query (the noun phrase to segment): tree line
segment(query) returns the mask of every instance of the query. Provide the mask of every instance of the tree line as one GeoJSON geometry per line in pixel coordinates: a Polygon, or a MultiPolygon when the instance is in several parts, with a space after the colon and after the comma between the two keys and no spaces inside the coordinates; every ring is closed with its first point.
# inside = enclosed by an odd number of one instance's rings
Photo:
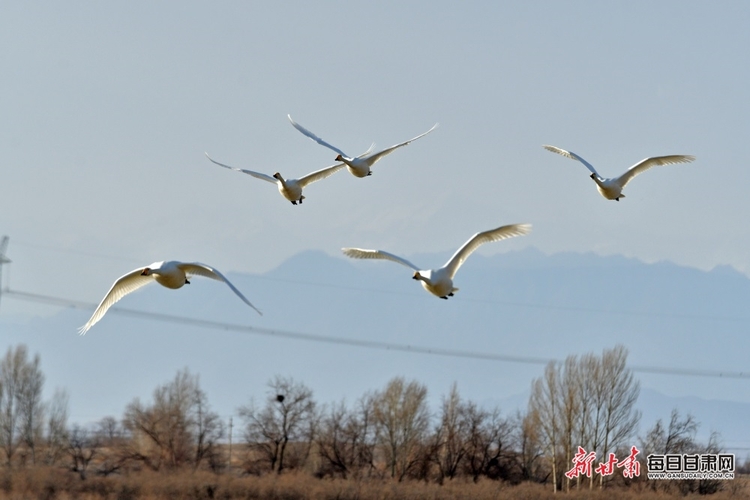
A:
{"type": "MultiPolygon", "coordinates": [[[[277,375],[267,382],[267,395],[237,408],[241,439],[238,443],[222,418],[213,410],[197,375],[184,368],[171,380],[156,387],[148,400],[132,399],[119,419],[111,416],[89,425],[68,422],[68,392],[57,389],[49,402],[42,399],[44,381],[39,354],[31,357],[25,345],[10,347],[0,363],[0,448],[6,467],[13,468],[41,465],[65,468],[84,480],[92,474],[103,476],[148,471],[207,470],[219,474],[268,475],[297,470],[319,478],[416,480],[440,483],[458,478],[498,480],[514,484],[529,482],[548,484],[554,491],[576,488],[604,488],[614,484],[626,486],[646,479],[600,474],[573,478],[566,475],[579,446],[601,458],[613,453],[625,456],[632,445],[639,445],[642,462],[649,453],[719,452],[717,435],[704,445],[695,441],[698,424],[691,415],[682,417],[675,409],[666,424],[660,420],[641,437],[636,435],[641,415],[635,407],[641,386],[627,367],[627,351],[621,345],[597,355],[570,356],[563,363],[549,363],[540,377],[532,381],[528,409],[505,416],[498,408],[488,409],[462,397],[454,383],[435,411],[429,409],[426,385],[395,376],[381,389],[368,392],[355,401],[320,404],[305,383],[277,375]]],[[[666,481],[652,487],[710,494],[722,487],[719,481],[666,481]]]]}

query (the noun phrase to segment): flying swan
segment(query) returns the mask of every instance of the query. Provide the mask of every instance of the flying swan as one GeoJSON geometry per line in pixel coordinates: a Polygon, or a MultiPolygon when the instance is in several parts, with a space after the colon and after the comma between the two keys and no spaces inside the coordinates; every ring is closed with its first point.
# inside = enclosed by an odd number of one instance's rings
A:
{"type": "Polygon", "coordinates": [[[285,179],[277,172],[271,176],[261,173],[253,171],[229,166],[218,162],[214,160],[205,152],[208,159],[215,164],[228,169],[244,173],[265,181],[275,184],[282,196],[288,200],[294,205],[301,204],[305,198],[302,194],[303,188],[312,183],[330,176],[345,166],[344,163],[333,165],[313,172],[298,179],[285,179]]]}
{"type": "Polygon", "coordinates": [[[335,160],[336,161],[345,163],[348,169],[354,176],[362,178],[371,175],[371,167],[382,158],[395,150],[412,142],[428,134],[438,127],[438,122],[426,132],[406,141],[392,146],[377,153],[371,154],[372,146],[363,154],[356,157],[350,157],[341,150],[330,144],[302,126],[294,121],[290,115],[287,116],[293,126],[301,133],[317,143],[339,153],[335,160]]]}
{"type": "Polygon", "coordinates": [[[599,193],[607,199],[619,201],[619,199],[625,197],[622,191],[629,181],[639,174],[649,169],[654,166],[691,162],[695,160],[695,157],[690,155],[670,155],[666,156],[650,157],[643,160],[629,168],[625,173],[615,178],[604,178],[600,176],[593,166],[581,157],[570,151],[568,151],[549,145],[542,146],[547,150],[581,162],[593,173],[589,176],[596,182],[599,193]]]}
{"type": "Polygon", "coordinates": [[[413,279],[420,280],[423,288],[439,298],[447,299],[459,290],[453,287],[453,279],[456,273],[465,260],[481,245],[490,242],[527,234],[531,231],[531,224],[513,224],[474,234],[465,244],[458,249],[442,268],[430,270],[421,270],[413,264],[405,259],[381,250],[370,250],[354,248],[342,248],[343,253],[351,258],[364,259],[382,259],[397,262],[414,270],[413,279]]]}
{"type": "Polygon", "coordinates": [[[108,309],[126,295],[154,281],[170,289],[178,289],[186,284],[190,284],[188,277],[194,275],[207,277],[226,283],[239,298],[262,315],[261,311],[248,301],[242,293],[222,274],[217,270],[202,263],[186,263],[175,261],[161,261],[144,268],[138,268],[118,278],[100,303],[88,322],[78,330],[82,336],[104,316],[108,309]]]}

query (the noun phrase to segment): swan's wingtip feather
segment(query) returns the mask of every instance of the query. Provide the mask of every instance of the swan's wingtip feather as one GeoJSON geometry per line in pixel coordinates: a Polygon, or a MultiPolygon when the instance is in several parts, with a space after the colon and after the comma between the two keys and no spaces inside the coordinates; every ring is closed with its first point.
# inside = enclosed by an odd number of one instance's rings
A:
{"type": "Polygon", "coordinates": [[[375,253],[374,251],[357,248],[347,247],[342,248],[342,253],[350,257],[355,258],[362,258],[366,255],[375,253]]]}
{"type": "Polygon", "coordinates": [[[250,306],[253,309],[261,316],[263,316],[263,314],[261,310],[256,307],[246,299],[243,297],[242,297],[246,304],[250,306]]]}

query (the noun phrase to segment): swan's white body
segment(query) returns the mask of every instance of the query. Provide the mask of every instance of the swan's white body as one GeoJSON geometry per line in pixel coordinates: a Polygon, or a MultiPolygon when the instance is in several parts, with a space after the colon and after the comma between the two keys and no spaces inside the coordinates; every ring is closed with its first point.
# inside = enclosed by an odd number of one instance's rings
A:
{"type": "Polygon", "coordinates": [[[615,178],[602,178],[591,164],[575,153],[552,146],[548,145],[542,146],[547,150],[578,161],[585,165],[592,173],[590,177],[594,180],[601,195],[607,199],[619,201],[619,199],[625,197],[622,191],[628,182],[639,174],[655,166],[682,163],[686,163],[694,161],[696,157],[689,155],[672,155],[647,158],[637,163],[631,167],[623,174],[615,178]]]}
{"type": "Polygon", "coordinates": [[[413,279],[420,281],[424,289],[436,296],[445,300],[459,290],[453,286],[453,279],[456,273],[465,260],[482,244],[490,242],[527,234],[531,231],[531,224],[513,224],[475,234],[453,254],[442,268],[430,270],[422,270],[407,260],[391,253],[380,250],[370,250],[354,248],[342,248],[343,253],[349,257],[361,259],[381,259],[394,261],[414,270],[413,279]]]}
{"type": "Polygon", "coordinates": [[[297,123],[288,115],[289,120],[294,127],[304,135],[316,142],[338,153],[338,157],[334,160],[345,163],[348,169],[354,176],[362,178],[371,175],[371,167],[378,161],[395,150],[412,142],[428,134],[438,127],[437,123],[428,131],[408,140],[390,147],[374,154],[370,154],[372,150],[372,146],[364,153],[356,157],[350,157],[340,149],[332,145],[297,123]]]}
{"type": "Polygon", "coordinates": [[[229,166],[218,162],[214,160],[205,152],[208,159],[215,164],[228,169],[244,173],[276,185],[280,194],[294,205],[301,204],[303,199],[305,198],[302,194],[303,188],[312,183],[330,176],[343,168],[345,164],[341,163],[318,170],[304,176],[298,179],[284,179],[278,172],[271,176],[261,173],[253,171],[229,166]]]}
{"type": "Polygon", "coordinates": [[[189,283],[188,277],[194,275],[207,277],[226,283],[236,295],[260,314],[262,314],[227,278],[216,269],[201,263],[186,263],[174,261],[163,261],[154,263],[147,267],[133,270],[117,279],[103,299],[87,323],[79,329],[79,333],[83,335],[104,316],[108,309],[126,295],[154,281],[170,289],[177,289],[189,283]]]}

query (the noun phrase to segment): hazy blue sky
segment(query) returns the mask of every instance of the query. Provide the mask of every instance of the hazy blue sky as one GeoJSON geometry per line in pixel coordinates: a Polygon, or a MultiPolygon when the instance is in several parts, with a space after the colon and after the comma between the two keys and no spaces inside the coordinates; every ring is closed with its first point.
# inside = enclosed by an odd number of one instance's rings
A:
{"type": "Polygon", "coordinates": [[[1,154],[0,233],[11,235],[11,287],[90,301],[98,301],[114,278],[135,267],[161,259],[200,260],[226,271],[263,272],[303,249],[319,249],[335,255],[342,246],[379,247],[402,253],[453,250],[473,232],[516,221],[533,223],[533,235],[482,249],[487,254],[532,245],[548,253],[569,250],[628,255],[648,261],[666,260],[706,269],[725,263],[750,272],[750,200],[745,192],[750,178],[744,151],[750,133],[747,54],[750,7],[746,2],[461,2],[267,2],[169,2],[4,4],[0,18],[0,146],[1,154]],[[335,153],[308,140],[289,125],[286,114],[348,152],[361,152],[374,141],[382,148],[417,135],[440,121],[438,130],[379,162],[372,177],[358,180],[345,171],[307,188],[305,205],[293,207],[268,183],[211,165],[202,153],[235,166],[294,177],[331,164],[335,153]],[[545,143],[576,151],[606,175],[615,175],[649,155],[694,154],[697,162],[650,170],[626,187],[627,198],[619,203],[602,199],[584,166],[541,149],[545,143]]]}
{"type": "MultiPolygon", "coordinates": [[[[750,177],[745,151],[750,129],[749,2],[266,2],[73,2],[6,2],[0,9],[0,233],[12,237],[3,281],[14,289],[97,303],[117,276],[157,260],[203,261],[227,272],[263,273],[303,250],[320,250],[336,256],[342,246],[381,248],[403,255],[453,251],[472,233],[510,223],[533,223],[532,235],[482,247],[485,255],[533,246],[547,253],[566,251],[620,254],[650,262],[664,260],[705,270],[728,264],[750,275],[750,199],[746,192],[750,177]],[[293,207],[270,184],[211,164],[203,154],[238,167],[295,178],[333,163],[335,153],[310,141],[289,125],[286,114],[349,153],[363,152],[373,141],[382,148],[413,137],[439,122],[438,130],[378,162],[371,177],[359,180],[345,171],[306,188],[304,205],[293,207]],[[583,165],[541,149],[546,143],[577,152],[607,176],[617,175],[646,156],[695,154],[695,163],[654,168],[631,182],[621,203],[602,199],[583,165]]],[[[48,315],[57,308],[3,298],[2,315],[48,315]]],[[[273,312],[259,288],[246,292],[253,303],[273,312]]],[[[142,386],[151,388],[172,376],[147,372],[142,386]]],[[[250,319],[265,328],[279,327],[278,315],[250,319]]],[[[66,366],[53,352],[41,352],[44,366],[66,366]]],[[[140,392],[130,387],[116,398],[123,405],[140,392]]],[[[69,386],[75,398],[87,398],[83,382],[69,386]]],[[[103,335],[87,344],[114,342],[103,335]]],[[[87,345],[69,330],[81,350],[87,345]]],[[[352,350],[350,363],[364,359],[352,350]]],[[[187,363],[176,355],[177,368],[187,363]]]]}

